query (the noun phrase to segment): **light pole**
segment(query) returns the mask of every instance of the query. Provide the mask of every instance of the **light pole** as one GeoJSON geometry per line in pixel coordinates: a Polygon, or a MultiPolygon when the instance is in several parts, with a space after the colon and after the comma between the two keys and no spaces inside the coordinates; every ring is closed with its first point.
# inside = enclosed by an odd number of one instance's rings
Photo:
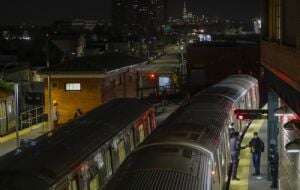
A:
{"type": "Polygon", "coordinates": [[[185,71],[184,58],[184,45],[182,44],[179,45],[181,59],[181,63],[180,66],[182,75],[185,75],[185,71]]]}
{"type": "Polygon", "coordinates": [[[19,133],[20,123],[20,115],[19,100],[19,83],[16,83],[14,86],[15,98],[15,102],[16,118],[16,143],[18,149],[20,146],[20,137],[19,133]]]}
{"type": "Polygon", "coordinates": [[[53,118],[52,114],[53,110],[52,103],[51,84],[51,71],[50,67],[49,52],[49,35],[48,33],[46,34],[47,40],[47,47],[46,58],[48,73],[48,78],[47,76],[48,84],[48,130],[51,131],[52,131],[53,127],[53,118]]]}

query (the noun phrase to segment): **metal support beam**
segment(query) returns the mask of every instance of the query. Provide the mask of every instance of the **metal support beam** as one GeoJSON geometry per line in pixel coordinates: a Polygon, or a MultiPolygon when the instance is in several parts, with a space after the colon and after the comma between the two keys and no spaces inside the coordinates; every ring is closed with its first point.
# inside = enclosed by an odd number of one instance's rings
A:
{"type": "MultiPolygon", "coordinates": [[[[270,89],[268,93],[268,128],[267,132],[268,142],[267,141],[268,149],[268,159],[270,155],[270,145],[272,144],[276,145],[275,146],[277,150],[278,144],[278,131],[279,122],[277,117],[275,117],[275,111],[279,106],[279,98],[277,94],[272,90],[270,89]]],[[[271,164],[268,164],[268,179],[270,179],[271,178],[270,173],[270,169],[269,165],[271,164]]]]}

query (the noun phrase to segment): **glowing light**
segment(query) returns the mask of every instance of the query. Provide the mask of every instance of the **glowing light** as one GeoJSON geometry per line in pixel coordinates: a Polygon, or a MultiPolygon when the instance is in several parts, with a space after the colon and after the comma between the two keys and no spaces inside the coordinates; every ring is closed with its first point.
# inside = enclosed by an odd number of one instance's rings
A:
{"type": "Polygon", "coordinates": [[[155,73],[154,75],[153,73],[149,75],[150,79],[155,79],[156,75],[155,77],[155,73]]]}
{"type": "Polygon", "coordinates": [[[244,116],[242,115],[238,115],[238,119],[241,120],[245,119],[244,118],[244,116]]]}
{"type": "Polygon", "coordinates": [[[216,173],[215,171],[212,171],[211,174],[212,175],[214,176],[216,173]]]}

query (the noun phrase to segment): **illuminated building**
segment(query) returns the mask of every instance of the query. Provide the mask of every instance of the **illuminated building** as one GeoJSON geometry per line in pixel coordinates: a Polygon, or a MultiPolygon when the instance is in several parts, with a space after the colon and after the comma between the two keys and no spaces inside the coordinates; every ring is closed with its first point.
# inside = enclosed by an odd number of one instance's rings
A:
{"type": "MultiPolygon", "coordinates": [[[[51,70],[51,94],[53,106],[58,114],[57,121],[58,124],[65,123],[73,119],[76,112],[79,108],[83,114],[106,102],[114,98],[129,97],[137,97],[137,74],[136,67],[145,63],[145,60],[123,54],[115,53],[110,54],[91,56],[86,56],[73,59],[72,61],[56,65],[51,70]]],[[[49,102],[48,93],[48,69],[46,69],[41,71],[41,75],[44,79],[45,89],[45,111],[48,111],[49,102]]]]}

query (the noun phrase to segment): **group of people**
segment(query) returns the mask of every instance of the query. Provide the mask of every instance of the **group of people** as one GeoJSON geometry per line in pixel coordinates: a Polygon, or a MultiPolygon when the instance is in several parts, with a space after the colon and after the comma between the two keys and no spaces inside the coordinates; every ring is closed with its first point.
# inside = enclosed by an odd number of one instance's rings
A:
{"type": "MultiPolygon", "coordinates": [[[[240,180],[237,176],[237,169],[239,164],[239,160],[240,150],[244,149],[249,148],[252,155],[252,159],[254,168],[254,173],[251,175],[256,176],[260,176],[261,174],[260,169],[261,159],[261,155],[263,151],[264,153],[264,143],[259,136],[257,132],[254,132],[253,137],[250,141],[248,145],[244,146],[241,146],[241,139],[240,133],[233,130],[235,129],[231,129],[230,134],[230,145],[231,151],[232,167],[231,174],[232,180],[240,180]]],[[[269,152],[270,174],[271,172],[272,183],[271,188],[277,188],[278,184],[277,185],[278,173],[278,153],[277,153],[275,144],[271,144],[269,152]]]]}

